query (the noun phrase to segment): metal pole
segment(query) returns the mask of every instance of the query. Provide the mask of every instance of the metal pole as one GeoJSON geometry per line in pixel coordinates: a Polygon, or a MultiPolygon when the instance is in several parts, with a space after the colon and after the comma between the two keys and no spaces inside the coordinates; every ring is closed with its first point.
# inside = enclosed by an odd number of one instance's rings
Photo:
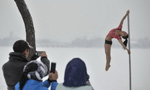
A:
{"type": "MultiPolygon", "coordinates": [[[[132,88],[131,85],[132,87],[131,83],[132,85],[131,80],[131,53],[129,55],[129,87],[130,89],[128,90],[132,90],[132,88]]],[[[129,37],[128,44],[129,49],[131,52],[130,48],[130,27],[129,14],[128,16],[128,20],[127,18],[128,22],[128,33],[129,37]]]]}

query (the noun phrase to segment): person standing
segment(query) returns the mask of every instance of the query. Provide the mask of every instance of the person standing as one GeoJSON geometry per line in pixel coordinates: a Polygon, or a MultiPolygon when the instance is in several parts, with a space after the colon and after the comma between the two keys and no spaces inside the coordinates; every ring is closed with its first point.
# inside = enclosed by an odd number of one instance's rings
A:
{"type": "Polygon", "coordinates": [[[29,45],[29,43],[23,40],[18,40],[14,43],[13,47],[13,51],[15,52],[10,52],[9,55],[9,61],[6,62],[2,67],[4,77],[7,85],[7,89],[10,90],[15,90],[15,86],[20,79],[23,72],[23,69],[26,64],[27,64],[28,60],[27,60],[29,53],[29,52],[32,47],[32,46],[29,45]]]}

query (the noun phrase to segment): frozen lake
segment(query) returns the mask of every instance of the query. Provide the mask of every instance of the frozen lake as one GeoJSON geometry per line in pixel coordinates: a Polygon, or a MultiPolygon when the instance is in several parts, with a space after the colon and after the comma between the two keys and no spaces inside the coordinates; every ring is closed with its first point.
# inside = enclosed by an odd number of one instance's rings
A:
{"type": "MultiPolygon", "coordinates": [[[[112,48],[112,53],[111,68],[106,73],[105,68],[105,64],[106,62],[104,48],[47,48],[49,47],[39,48],[37,46],[37,50],[42,51],[46,51],[48,56],[49,60],[57,63],[56,69],[57,69],[59,76],[58,83],[62,83],[63,82],[65,67],[68,62],[73,58],[78,57],[82,59],[86,63],[88,74],[90,75],[90,79],[91,83],[95,90],[129,90],[129,63],[129,58],[127,52],[120,48],[112,48]]],[[[150,90],[150,70],[148,70],[150,67],[150,60],[148,56],[150,55],[150,49],[134,49],[132,50],[131,51],[132,71],[132,89],[135,90],[150,90]]],[[[5,83],[2,71],[2,65],[6,62],[8,61],[9,53],[10,52],[12,52],[12,48],[10,47],[0,47],[0,58],[1,62],[0,67],[1,67],[0,72],[0,90],[6,90],[6,83],[5,83]]]]}

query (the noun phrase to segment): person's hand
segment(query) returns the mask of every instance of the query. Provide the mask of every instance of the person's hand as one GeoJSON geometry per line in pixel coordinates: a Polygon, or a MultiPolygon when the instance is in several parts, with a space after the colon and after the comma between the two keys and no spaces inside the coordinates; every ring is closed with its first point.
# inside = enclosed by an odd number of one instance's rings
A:
{"type": "Polygon", "coordinates": [[[127,10],[126,14],[127,16],[130,12],[131,11],[127,10]]]}
{"type": "Polygon", "coordinates": [[[55,73],[49,73],[49,79],[52,80],[57,80],[58,78],[58,74],[56,70],[55,69],[55,73]]]}
{"type": "Polygon", "coordinates": [[[42,51],[41,55],[39,56],[43,57],[47,57],[47,55],[45,51],[42,51]]]}
{"type": "Polygon", "coordinates": [[[127,49],[128,54],[130,54],[131,53],[129,49],[127,49]]]}

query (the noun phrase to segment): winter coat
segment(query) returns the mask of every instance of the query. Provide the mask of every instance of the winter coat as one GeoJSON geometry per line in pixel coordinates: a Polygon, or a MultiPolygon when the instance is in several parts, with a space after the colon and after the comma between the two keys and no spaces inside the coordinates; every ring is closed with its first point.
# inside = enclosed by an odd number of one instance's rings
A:
{"type": "MultiPolygon", "coordinates": [[[[56,82],[52,82],[50,85],[48,81],[49,80],[47,80],[43,82],[31,79],[27,81],[22,90],[50,90],[48,89],[51,84],[51,90],[56,90],[56,87],[58,83],[56,82]]],[[[19,87],[19,83],[17,83],[15,87],[15,90],[20,90],[19,87]]]]}
{"type": "Polygon", "coordinates": [[[62,84],[58,84],[56,88],[56,90],[93,90],[93,88],[89,85],[82,86],[78,87],[67,87],[62,84]]]}
{"type": "Polygon", "coordinates": [[[84,61],[79,58],[74,58],[67,64],[65,72],[64,80],[63,84],[58,84],[56,88],[56,90],[93,90],[93,89],[89,81],[89,74],[88,76],[86,66],[84,62],[84,61]]]}
{"type": "Polygon", "coordinates": [[[21,77],[21,75],[23,71],[24,66],[25,66],[28,61],[25,56],[24,54],[16,52],[12,52],[8,55],[11,55],[9,57],[9,61],[4,64],[2,68],[3,70],[3,74],[7,85],[10,87],[14,88],[14,87],[20,79],[21,77]]]}

